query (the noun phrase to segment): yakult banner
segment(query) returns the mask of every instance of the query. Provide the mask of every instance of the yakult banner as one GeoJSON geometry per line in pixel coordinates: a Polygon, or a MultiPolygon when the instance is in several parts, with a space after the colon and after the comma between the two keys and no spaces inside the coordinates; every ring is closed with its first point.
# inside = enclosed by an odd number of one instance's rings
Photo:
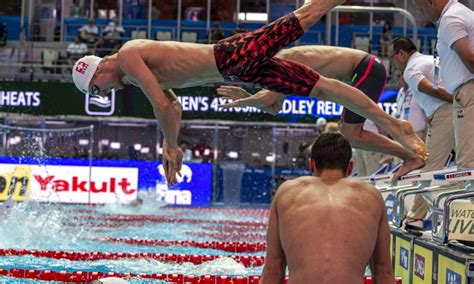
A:
{"type": "Polygon", "coordinates": [[[182,166],[181,174],[176,185],[170,186],[166,183],[163,167],[160,162],[150,161],[104,160],[92,160],[92,167],[88,167],[89,161],[85,159],[34,158],[0,157],[0,202],[6,200],[11,196],[14,201],[22,201],[28,198],[44,202],[84,203],[128,203],[136,198],[138,190],[152,191],[156,193],[156,199],[172,205],[193,206],[209,206],[211,202],[212,186],[213,180],[212,164],[198,163],[187,163],[182,166]],[[92,173],[89,181],[89,172],[92,173]]]}
{"type": "Polygon", "coordinates": [[[89,179],[89,167],[85,166],[49,166],[4,164],[0,164],[0,200],[4,201],[12,194],[13,200],[21,201],[28,197],[34,200],[44,202],[85,203],[128,203],[137,197],[138,175],[138,168],[93,167],[89,179]]]}

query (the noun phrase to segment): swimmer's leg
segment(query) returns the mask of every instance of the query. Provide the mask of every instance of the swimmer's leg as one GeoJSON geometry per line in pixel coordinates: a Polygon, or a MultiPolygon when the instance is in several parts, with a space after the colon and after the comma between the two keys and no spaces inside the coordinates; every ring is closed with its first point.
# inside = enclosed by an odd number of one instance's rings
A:
{"type": "Polygon", "coordinates": [[[417,154],[422,160],[426,160],[427,156],[425,144],[415,133],[411,125],[408,121],[398,120],[392,117],[385,112],[373,101],[362,92],[342,82],[332,79],[321,77],[314,86],[310,94],[311,97],[316,97],[320,99],[332,101],[337,103],[366,118],[371,120],[380,127],[388,132],[390,136],[401,144],[407,149],[417,154]]]}
{"type": "Polygon", "coordinates": [[[353,147],[355,148],[383,153],[398,157],[404,161],[403,165],[394,176],[395,179],[417,169],[424,167],[425,161],[416,154],[406,149],[398,143],[380,134],[364,130],[363,127],[363,123],[350,123],[342,122],[341,131],[350,142],[353,147]]]}
{"type": "Polygon", "coordinates": [[[295,16],[298,18],[301,26],[305,32],[314,24],[318,22],[321,18],[324,15],[330,10],[338,5],[343,4],[346,0],[305,0],[303,6],[298,9],[294,11],[295,16]]]}

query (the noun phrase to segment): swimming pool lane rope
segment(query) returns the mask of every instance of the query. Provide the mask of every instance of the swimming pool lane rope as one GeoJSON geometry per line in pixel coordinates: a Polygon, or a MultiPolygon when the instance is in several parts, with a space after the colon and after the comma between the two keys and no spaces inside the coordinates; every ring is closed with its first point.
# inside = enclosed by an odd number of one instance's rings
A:
{"type": "MultiPolygon", "coordinates": [[[[8,270],[0,268],[0,276],[28,279],[33,279],[47,281],[76,282],[92,282],[107,277],[116,277],[131,280],[145,279],[165,281],[171,283],[213,284],[258,284],[259,282],[260,276],[222,276],[204,275],[200,276],[176,274],[151,274],[141,273],[142,274],[108,272],[109,273],[76,271],[71,273],[66,271],[37,270],[19,269],[10,269],[8,270]]],[[[373,284],[372,277],[364,277],[364,284],[373,284]]],[[[401,278],[396,278],[396,284],[402,284],[401,278]]],[[[283,283],[288,284],[288,277],[286,277],[283,283]]]]}
{"type": "Polygon", "coordinates": [[[10,249],[0,249],[0,256],[19,256],[28,255],[38,257],[60,259],[66,259],[72,261],[90,261],[107,260],[128,259],[132,258],[139,259],[148,259],[163,262],[168,262],[180,264],[182,263],[189,262],[197,265],[220,258],[231,258],[246,267],[258,267],[263,265],[264,261],[264,256],[241,256],[233,255],[229,256],[219,255],[200,255],[172,254],[150,253],[136,253],[114,252],[82,252],[62,251],[58,250],[54,251],[44,250],[10,249]]]}
{"type": "Polygon", "coordinates": [[[228,252],[245,253],[263,252],[266,248],[266,242],[257,242],[253,243],[247,242],[232,242],[210,241],[177,240],[144,239],[134,238],[126,238],[108,237],[103,238],[92,238],[92,240],[114,243],[124,243],[134,245],[161,246],[186,247],[190,247],[206,249],[211,249],[224,251],[228,252]]]}

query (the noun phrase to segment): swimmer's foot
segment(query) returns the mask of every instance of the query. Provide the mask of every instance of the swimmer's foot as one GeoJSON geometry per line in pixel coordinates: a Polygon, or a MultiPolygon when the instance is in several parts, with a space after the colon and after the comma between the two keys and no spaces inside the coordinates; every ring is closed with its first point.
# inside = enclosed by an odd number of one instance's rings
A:
{"type": "Polygon", "coordinates": [[[399,170],[393,175],[392,180],[392,184],[396,184],[397,181],[399,177],[403,176],[413,171],[424,167],[426,162],[425,161],[425,160],[417,156],[413,157],[413,158],[405,160],[399,170]]]}
{"type": "Polygon", "coordinates": [[[399,132],[398,135],[393,135],[394,139],[404,146],[407,149],[418,155],[425,162],[428,156],[425,143],[415,133],[412,126],[409,122],[404,120],[400,120],[399,132]]]}

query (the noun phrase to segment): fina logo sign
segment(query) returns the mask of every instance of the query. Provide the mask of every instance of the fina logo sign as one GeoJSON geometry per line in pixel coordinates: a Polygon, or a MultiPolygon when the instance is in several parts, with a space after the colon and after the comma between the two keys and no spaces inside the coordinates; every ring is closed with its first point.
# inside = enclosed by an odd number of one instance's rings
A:
{"type": "MultiPolygon", "coordinates": [[[[157,194],[157,200],[164,201],[169,204],[180,205],[191,205],[192,201],[192,192],[189,190],[183,190],[179,189],[175,190],[170,190],[166,181],[165,172],[163,165],[162,164],[158,166],[158,170],[161,177],[164,182],[158,181],[156,186],[157,194]]],[[[193,173],[191,169],[188,165],[183,164],[181,170],[181,177],[178,175],[176,175],[177,181],[177,186],[181,188],[181,186],[186,186],[190,183],[192,179],[193,173]]]]}
{"type": "Polygon", "coordinates": [[[112,89],[110,93],[106,96],[102,97],[103,96],[97,96],[86,94],[85,99],[85,111],[88,115],[99,116],[109,116],[113,114],[115,110],[115,89],[112,89]]]}

